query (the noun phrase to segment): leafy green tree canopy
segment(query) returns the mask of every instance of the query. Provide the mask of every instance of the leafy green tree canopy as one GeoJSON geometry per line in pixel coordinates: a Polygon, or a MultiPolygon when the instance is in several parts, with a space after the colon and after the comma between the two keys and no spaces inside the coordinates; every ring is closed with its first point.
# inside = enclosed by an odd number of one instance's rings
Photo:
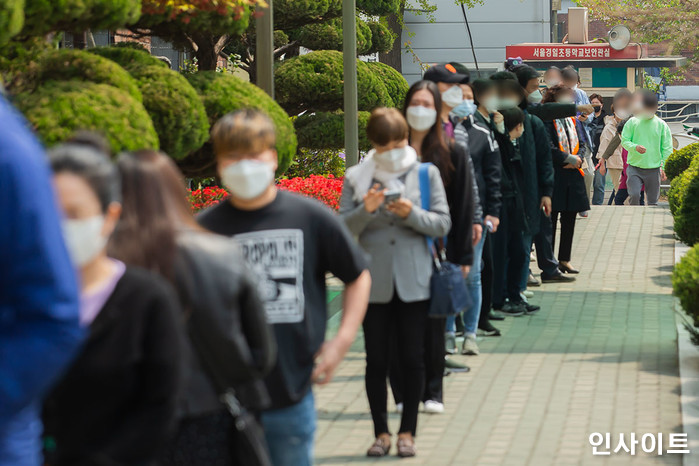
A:
{"type": "Polygon", "coordinates": [[[135,22],[141,15],[141,0],[25,0],[24,12],[25,16],[25,26],[20,34],[24,36],[37,36],[56,31],[66,31],[79,32],[89,29],[97,30],[104,29],[115,29],[135,22]]]}

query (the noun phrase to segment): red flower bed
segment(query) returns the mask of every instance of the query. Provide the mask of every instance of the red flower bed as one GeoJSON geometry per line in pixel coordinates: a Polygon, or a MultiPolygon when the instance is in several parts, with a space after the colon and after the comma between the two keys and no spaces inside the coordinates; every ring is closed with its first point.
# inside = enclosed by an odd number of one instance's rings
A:
{"type": "MultiPolygon", "coordinates": [[[[316,175],[312,175],[306,178],[299,177],[279,180],[277,184],[280,189],[296,193],[319,200],[333,209],[338,211],[343,183],[343,178],[337,178],[332,175],[322,176],[316,175]]],[[[218,187],[207,187],[202,189],[192,190],[188,190],[189,196],[189,201],[193,212],[195,213],[217,204],[228,197],[228,193],[225,189],[218,187]]]]}
{"type": "Polygon", "coordinates": [[[295,178],[279,180],[278,185],[280,189],[286,190],[317,199],[335,210],[339,210],[339,204],[342,191],[343,182],[343,178],[337,178],[332,175],[323,176],[317,175],[312,175],[306,178],[295,178]]]}
{"type": "Polygon", "coordinates": [[[228,192],[222,188],[214,186],[195,190],[188,190],[189,198],[189,202],[194,213],[198,212],[209,207],[217,204],[228,196],[228,192]]]}

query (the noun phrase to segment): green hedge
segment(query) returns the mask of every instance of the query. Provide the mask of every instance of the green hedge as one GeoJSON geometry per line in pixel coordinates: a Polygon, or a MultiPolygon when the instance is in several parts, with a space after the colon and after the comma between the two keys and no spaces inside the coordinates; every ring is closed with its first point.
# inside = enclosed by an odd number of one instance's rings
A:
{"type": "Polygon", "coordinates": [[[75,131],[84,129],[96,131],[105,135],[115,153],[126,150],[135,150],[143,148],[159,148],[158,138],[150,118],[142,104],[121,90],[108,85],[73,80],[47,82],[32,92],[15,95],[14,102],[32,124],[45,144],[49,146],[59,143],[70,137],[75,131]]]}
{"type": "Polygon", "coordinates": [[[674,227],[675,233],[681,241],[691,246],[699,241],[699,157],[692,162],[689,168],[672,182],[669,197],[671,204],[671,210],[674,216],[674,227]]]}
{"type": "Polygon", "coordinates": [[[409,89],[408,83],[401,73],[390,66],[386,64],[378,62],[370,62],[366,64],[383,82],[387,89],[392,101],[393,107],[402,108],[407,93],[409,89]]]}
{"type": "Polygon", "coordinates": [[[106,84],[117,88],[125,92],[138,101],[142,101],[142,95],[136,82],[122,67],[112,61],[97,55],[92,54],[85,51],[69,49],[53,50],[39,58],[39,68],[36,81],[40,85],[48,81],[55,81],[82,80],[99,84],[106,84]]]}
{"type": "Polygon", "coordinates": [[[0,0],[0,44],[3,44],[7,42],[14,36],[20,32],[24,24],[24,0],[0,0]]]}
{"type": "Polygon", "coordinates": [[[401,0],[357,0],[356,4],[358,9],[371,16],[381,16],[391,14],[397,14],[400,10],[401,0]]]}
{"type": "Polygon", "coordinates": [[[26,0],[25,9],[25,26],[22,31],[22,35],[40,36],[53,31],[69,31],[80,32],[90,28],[94,31],[108,29],[114,29],[136,22],[141,15],[141,0],[26,0]]]}
{"type": "Polygon", "coordinates": [[[130,70],[142,66],[157,66],[168,69],[168,67],[166,63],[153,56],[142,48],[134,46],[115,46],[111,47],[100,47],[89,49],[89,52],[93,53],[113,61],[125,69],[130,70]]]}
{"type": "MultiPolygon", "coordinates": [[[[313,114],[305,114],[296,118],[294,122],[300,147],[311,149],[342,149],[345,147],[344,134],[344,113],[340,112],[318,112],[313,114]]],[[[358,127],[359,125],[359,149],[365,151],[371,149],[371,145],[366,135],[366,128],[370,114],[369,112],[359,112],[358,127]]]]}
{"type": "MultiPolygon", "coordinates": [[[[308,24],[299,29],[297,38],[302,46],[312,50],[330,50],[343,51],[343,35],[342,18],[336,18],[324,22],[308,24]]],[[[356,21],[357,35],[356,33],[357,54],[362,55],[368,53],[372,48],[372,31],[368,24],[357,16],[356,21]]]]}
{"type": "Polygon", "coordinates": [[[397,37],[383,22],[367,22],[368,25],[371,31],[372,45],[370,49],[367,53],[387,52],[391,50],[397,37]]]}
{"type": "Polygon", "coordinates": [[[699,153],[699,143],[693,143],[677,151],[673,151],[666,161],[664,169],[669,180],[672,180],[678,176],[688,168],[693,160],[699,153]]]}
{"type": "MultiPolygon", "coordinates": [[[[284,110],[260,88],[231,74],[204,71],[187,75],[186,77],[198,93],[205,107],[209,120],[212,125],[221,117],[226,114],[240,109],[249,108],[261,110],[271,118],[276,127],[277,147],[279,162],[278,176],[282,174],[290,164],[296,152],[297,146],[297,140],[291,120],[284,110]]],[[[208,153],[205,157],[212,158],[214,154],[208,153]]],[[[209,147],[203,149],[210,151],[209,147]]]]}
{"type": "MultiPolygon", "coordinates": [[[[281,106],[291,115],[297,115],[305,110],[318,111],[334,111],[343,108],[343,72],[342,53],[335,51],[325,50],[313,52],[286,60],[275,70],[275,79],[276,97],[281,106]]],[[[357,61],[359,110],[369,111],[380,106],[389,106],[393,103],[385,85],[379,77],[374,74],[364,61],[357,61]]]]}
{"type": "Polygon", "coordinates": [[[319,149],[321,150],[301,148],[296,155],[292,163],[285,173],[285,177],[289,178],[300,177],[305,178],[314,175],[332,175],[336,177],[340,177],[344,176],[345,170],[345,163],[344,154],[341,150],[335,149],[319,149]]]}
{"type": "Polygon", "coordinates": [[[185,78],[180,74],[169,69],[157,66],[134,67],[132,74],[137,81],[143,96],[143,103],[152,120],[160,141],[160,149],[175,159],[182,159],[192,152],[200,148],[209,138],[209,124],[206,111],[197,93],[185,78]]]}
{"type": "Polygon", "coordinates": [[[678,297],[683,308],[694,320],[694,325],[699,327],[699,245],[694,245],[675,267],[672,278],[673,288],[674,294],[678,297]]]}

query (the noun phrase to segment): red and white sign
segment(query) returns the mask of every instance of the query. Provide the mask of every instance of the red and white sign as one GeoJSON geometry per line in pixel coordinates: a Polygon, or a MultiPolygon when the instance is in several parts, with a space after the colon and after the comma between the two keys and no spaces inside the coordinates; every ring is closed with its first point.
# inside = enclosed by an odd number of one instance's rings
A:
{"type": "Polygon", "coordinates": [[[609,44],[606,43],[602,44],[519,44],[506,47],[506,52],[507,58],[513,58],[520,57],[524,60],[560,61],[581,60],[620,59],[639,59],[646,54],[645,47],[634,45],[629,46],[622,50],[616,50],[611,48],[609,44]]]}

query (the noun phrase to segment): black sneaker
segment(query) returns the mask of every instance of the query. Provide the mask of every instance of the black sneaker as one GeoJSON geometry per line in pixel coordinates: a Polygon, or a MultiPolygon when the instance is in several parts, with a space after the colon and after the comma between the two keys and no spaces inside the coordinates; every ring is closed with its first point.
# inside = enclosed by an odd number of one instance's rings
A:
{"type": "Polygon", "coordinates": [[[486,336],[491,336],[496,337],[501,336],[501,333],[499,329],[498,329],[488,322],[482,326],[479,326],[478,333],[479,335],[486,336]]]}
{"type": "Polygon", "coordinates": [[[532,314],[539,311],[540,310],[540,306],[528,304],[529,303],[525,303],[525,310],[526,314],[532,314]]]}
{"type": "Polygon", "coordinates": [[[551,276],[545,276],[542,272],[541,279],[542,283],[561,283],[572,282],[576,280],[575,277],[568,276],[563,274],[559,272],[559,273],[555,274],[551,276]]]}
{"type": "Polygon", "coordinates": [[[521,316],[525,314],[526,310],[523,303],[519,302],[507,302],[502,309],[502,313],[507,316],[515,316],[513,317],[521,316]]]}

